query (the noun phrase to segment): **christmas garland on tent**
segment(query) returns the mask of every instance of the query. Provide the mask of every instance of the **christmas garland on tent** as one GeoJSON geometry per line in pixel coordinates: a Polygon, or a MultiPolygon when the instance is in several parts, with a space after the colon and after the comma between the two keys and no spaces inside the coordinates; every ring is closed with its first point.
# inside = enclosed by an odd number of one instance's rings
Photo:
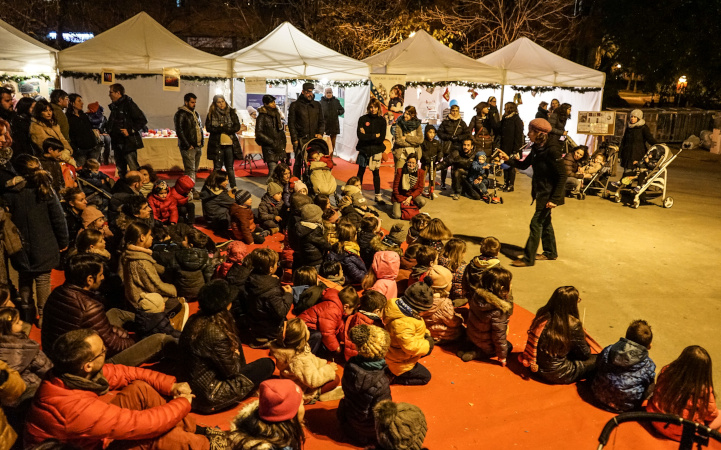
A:
{"type": "MultiPolygon", "coordinates": [[[[320,83],[320,80],[310,79],[301,79],[294,78],[290,79],[267,79],[266,83],[271,86],[294,85],[305,83],[320,83]]],[[[328,80],[325,84],[329,86],[344,88],[365,86],[369,84],[369,80],[345,81],[340,81],[328,80]]],[[[235,78],[239,81],[244,81],[244,78],[235,78]]]]}
{"type": "Polygon", "coordinates": [[[406,83],[407,87],[426,87],[433,88],[437,87],[458,86],[471,88],[476,89],[498,89],[501,87],[499,84],[489,83],[479,83],[463,81],[450,81],[428,82],[418,82],[412,81],[406,83]]]}
{"type": "MultiPolygon", "coordinates": [[[[98,73],[76,72],[72,71],[63,71],[60,75],[65,78],[69,78],[89,80],[93,80],[97,82],[101,82],[101,75],[98,73]]],[[[181,80],[189,82],[201,83],[205,83],[228,80],[224,77],[207,77],[183,75],[181,74],[181,80]]],[[[150,78],[160,76],[163,74],[138,74],[118,73],[114,75],[116,80],[129,80],[141,78],[150,78]]]]}
{"type": "Polygon", "coordinates": [[[34,79],[41,79],[49,83],[51,80],[50,76],[43,74],[27,76],[13,75],[2,74],[0,77],[0,83],[5,83],[11,81],[16,82],[14,83],[20,84],[26,81],[34,79]]]}
{"type": "Polygon", "coordinates": [[[581,93],[593,92],[597,92],[603,89],[599,87],[564,87],[542,86],[516,86],[514,85],[509,87],[515,91],[520,92],[538,92],[540,93],[549,92],[557,89],[562,90],[581,93]]]}

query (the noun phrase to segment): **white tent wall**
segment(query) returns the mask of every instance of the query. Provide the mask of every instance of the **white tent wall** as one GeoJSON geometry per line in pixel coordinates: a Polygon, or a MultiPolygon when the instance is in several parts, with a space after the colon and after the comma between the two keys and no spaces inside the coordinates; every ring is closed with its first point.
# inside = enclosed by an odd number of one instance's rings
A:
{"type": "Polygon", "coordinates": [[[370,85],[363,85],[361,86],[345,88],[345,116],[341,126],[341,133],[338,138],[336,144],[336,154],[344,160],[354,164],[358,153],[356,149],[357,140],[357,128],[359,118],[365,114],[370,97],[370,85]]]}
{"type": "MultiPolygon", "coordinates": [[[[148,128],[165,128],[174,129],[173,117],[178,107],[183,106],[183,96],[190,91],[197,96],[197,104],[196,109],[204,122],[213,96],[218,89],[229,92],[225,82],[197,83],[181,81],[180,92],[162,91],[162,76],[158,75],[151,78],[140,78],[117,81],[125,87],[127,95],[131,97],[145,114],[148,120],[148,128]]],[[[110,112],[108,107],[110,100],[108,95],[109,87],[92,80],[69,78],[61,78],[62,89],[69,93],[77,93],[81,95],[84,101],[85,105],[97,101],[103,106],[105,116],[109,117],[110,112]]]]}
{"type": "Polygon", "coordinates": [[[417,111],[418,117],[422,120],[429,118],[427,114],[428,109],[435,106],[437,112],[438,122],[436,128],[442,120],[442,114],[445,109],[449,107],[450,101],[456,100],[459,106],[464,121],[468,124],[469,120],[475,115],[474,107],[479,103],[486,100],[491,96],[499,97],[500,93],[500,87],[497,89],[475,89],[478,94],[475,99],[472,98],[468,87],[452,85],[445,87],[435,87],[432,93],[428,93],[425,87],[407,87],[404,99],[404,108],[407,106],[414,106],[417,111]],[[447,88],[449,92],[449,102],[442,97],[447,88]]]}

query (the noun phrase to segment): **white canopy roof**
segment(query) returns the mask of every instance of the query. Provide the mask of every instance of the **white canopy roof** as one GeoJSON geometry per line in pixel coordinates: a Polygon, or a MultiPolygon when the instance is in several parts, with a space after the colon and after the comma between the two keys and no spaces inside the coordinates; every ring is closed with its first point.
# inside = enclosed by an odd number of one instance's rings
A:
{"type": "Polygon", "coordinates": [[[29,36],[0,19],[0,72],[24,72],[30,75],[37,75],[41,74],[52,75],[55,71],[55,66],[56,62],[55,57],[57,50],[45,45],[29,36]]]}
{"type": "Polygon", "coordinates": [[[368,78],[369,70],[368,66],[364,63],[341,54],[322,45],[303,33],[288,22],[284,22],[264,38],[254,44],[224,57],[234,61],[233,73],[234,77],[254,77],[270,79],[296,78],[301,79],[325,79],[341,81],[359,80],[368,78]]]}
{"type": "Polygon", "coordinates": [[[217,77],[228,77],[228,61],[220,57],[196,49],[179,38],[166,29],[146,13],[141,13],[89,40],[59,52],[59,66],[61,70],[94,73],[98,73],[103,69],[112,69],[117,73],[162,74],[164,68],[178,68],[182,75],[217,77]]]}
{"type": "Polygon", "coordinates": [[[465,81],[481,83],[502,83],[502,71],[497,68],[476,61],[444,45],[423,30],[419,30],[415,34],[389,49],[363,60],[370,65],[372,73],[405,74],[408,81],[426,81],[430,82],[449,81],[465,81]]]}
{"type": "Polygon", "coordinates": [[[605,83],[605,74],[601,72],[573,62],[563,58],[551,52],[536,44],[528,38],[522,37],[502,48],[479,59],[479,61],[498,68],[504,70],[504,84],[510,85],[571,87],[598,87],[603,88],[605,83]]]}

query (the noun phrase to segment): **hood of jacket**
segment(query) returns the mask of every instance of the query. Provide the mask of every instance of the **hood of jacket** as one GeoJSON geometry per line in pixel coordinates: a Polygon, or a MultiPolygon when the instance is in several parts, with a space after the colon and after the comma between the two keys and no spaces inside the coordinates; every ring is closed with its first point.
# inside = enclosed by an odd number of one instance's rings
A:
{"type": "Polygon", "coordinates": [[[209,260],[209,256],[206,250],[197,248],[181,248],[176,254],[176,260],[181,270],[188,271],[195,271],[200,270],[206,266],[209,260]]]}
{"type": "Polygon", "coordinates": [[[124,254],[124,259],[127,261],[147,261],[152,263],[156,263],[152,256],[152,251],[148,249],[142,249],[133,245],[129,245],[124,254]]]}
{"type": "Polygon", "coordinates": [[[179,194],[184,195],[191,191],[195,185],[195,183],[192,178],[186,175],[182,175],[176,182],[174,188],[179,194]]]}
{"type": "Polygon", "coordinates": [[[415,258],[411,258],[406,256],[402,256],[400,260],[400,268],[404,270],[410,270],[417,265],[417,262],[415,258]]]}
{"type": "Polygon", "coordinates": [[[396,252],[386,251],[380,251],[375,253],[371,268],[376,275],[377,279],[395,280],[398,275],[399,270],[401,266],[401,258],[396,252]]]}
{"type": "Polygon", "coordinates": [[[499,310],[505,314],[510,313],[513,309],[513,305],[512,298],[510,301],[499,297],[494,294],[493,293],[482,288],[475,288],[475,299],[481,303],[482,308],[484,303],[489,306],[493,309],[499,310]]]}
{"type": "Polygon", "coordinates": [[[621,338],[617,343],[613,344],[609,352],[608,358],[609,362],[616,366],[625,368],[633,366],[646,359],[648,355],[648,350],[643,346],[635,342],[628,340],[625,338],[621,338]]]}
{"type": "Polygon", "coordinates": [[[478,271],[482,272],[501,263],[500,260],[496,258],[489,258],[481,256],[475,256],[467,266],[467,270],[470,269],[474,271],[478,271]]]}

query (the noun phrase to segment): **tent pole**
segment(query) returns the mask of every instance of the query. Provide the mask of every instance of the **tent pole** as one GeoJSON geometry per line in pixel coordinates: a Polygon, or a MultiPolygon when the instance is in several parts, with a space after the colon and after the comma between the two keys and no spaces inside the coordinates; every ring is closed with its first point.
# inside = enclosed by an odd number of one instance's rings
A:
{"type": "MultiPolygon", "coordinates": [[[[502,108],[504,104],[504,98],[505,84],[502,85],[502,86],[500,98],[500,102],[497,104],[502,108]]],[[[499,111],[501,111],[500,109],[499,111]]]]}
{"type": "Polygon", "coordinates": [[[230,59],[228,63],[229,68],[230,92],[230,106],[234,108],[234,80],[235,82],[234,75],[234,59],[230,59]]]}

